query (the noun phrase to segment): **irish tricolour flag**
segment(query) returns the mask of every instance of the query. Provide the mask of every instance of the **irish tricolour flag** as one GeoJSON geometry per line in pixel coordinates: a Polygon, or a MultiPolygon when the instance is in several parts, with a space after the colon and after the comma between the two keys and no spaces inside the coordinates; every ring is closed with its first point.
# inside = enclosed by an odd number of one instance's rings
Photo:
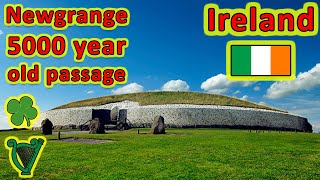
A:
{"type": "Polygon", "coordinates": [[[291,46],[287,45],[266,46],[254,45],[231,45],[231,76],[291,76],[291,46]]]}

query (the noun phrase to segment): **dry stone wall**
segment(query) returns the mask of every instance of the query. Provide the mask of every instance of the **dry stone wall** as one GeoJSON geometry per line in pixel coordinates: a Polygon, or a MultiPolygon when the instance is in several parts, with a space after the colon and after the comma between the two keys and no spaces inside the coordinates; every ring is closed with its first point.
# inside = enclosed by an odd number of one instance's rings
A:
{"type": "Polygon", "coordinates": [[[108,104],[103,106],[79,108],[73,108],[61,110],[54,110],[41,113],[41,120],[47,118],[51,120],[54,125],[65,125],[72,124],[79,125],[84,123],[91,119],[92,115],[92,109],[113,109],[116,107],[119,109],[127,109],[127,118],[130,124],[134,127],[150,127],[154,117],[160,115],[164,117],[167,127],[223,127],[269,129],[281,129],[303,131],[312,131],[312,128],[307,119],[302,117],[285,113],[267,110],[247,108],[223,106],[203,105],[186,105],[178,104],[160,105],[140,106],[134,102],[126,102],[108,104]]]}

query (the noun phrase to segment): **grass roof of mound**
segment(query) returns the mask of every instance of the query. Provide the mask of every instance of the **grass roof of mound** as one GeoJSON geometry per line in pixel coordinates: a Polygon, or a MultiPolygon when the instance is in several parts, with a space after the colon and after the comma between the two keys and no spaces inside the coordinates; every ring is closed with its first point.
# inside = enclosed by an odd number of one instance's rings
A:
{"type": "Polygon", "coordinates": [[[103,105],[105,104],[119,102],[127,100],[137,102],[141,105],[151,105],[174,104],[184,104],[207,105],[211,105],[232,106],[252,108],[256,108],[286,112],[275,108],[262,105],[243,100],[226,96],[214,94],[199,93],[195,92],[143,92],[141,93],[137,93],[118,95],[107,96],[88,99],[74,102],[70,103],[54,108],[55,109],[61,109],[78,107],[95,106],[103,105]]]}

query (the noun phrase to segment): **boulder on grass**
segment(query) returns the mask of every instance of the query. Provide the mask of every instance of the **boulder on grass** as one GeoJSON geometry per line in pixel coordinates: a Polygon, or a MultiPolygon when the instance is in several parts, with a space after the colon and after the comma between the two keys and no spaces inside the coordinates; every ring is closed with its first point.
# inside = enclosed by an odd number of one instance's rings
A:
{"type": "Polygon", "coordinates": [[[110,115],[111,120],[113,121],[117,121],[118,116],[119,112],[119,107],[115,106],[113,107],[112,107],[110,115]]]}
{"type": "Polygon", "coordinates": [[[41,124],[42,134],[47,135],[52,135],[53,123],[48,119],[44,119],[46,120],[43,120],[41,124]]]}
{"type": "Polygon", "coordinates": [[[165,129],[164,118],[161,116],[156,116],[154,119],[151,129],[152,129],[151,132],[153,134],[165,134],[165,129]]]}
{"type": "Polygon", "coordinates": [[[90,131],[89,134],[104,134],[105,132],[104,127],[104,123],[97,118],[96,118],[92,120],[91,119],[89,127],[90,131]]]}

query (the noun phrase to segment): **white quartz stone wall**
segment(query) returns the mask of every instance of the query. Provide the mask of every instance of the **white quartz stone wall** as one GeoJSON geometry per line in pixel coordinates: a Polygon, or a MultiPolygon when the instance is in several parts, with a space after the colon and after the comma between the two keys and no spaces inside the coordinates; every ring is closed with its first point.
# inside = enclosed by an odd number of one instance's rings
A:
{"type": "Polygon", "coordinates": [[[56,110],[52,110],[44,112],[41,113],[40,116],[39,120],[34,123],[34,127],[41,127],[41,121],[47,118],[55,125],[67,125],[72,124],[77,125],[81,125],[92,119],[92,109],[110,109],[108,110],[115,109],[115,106],[116,107],[120,109],[125,109],[129,107],[139,106],[138,105],[138,103],[129,101],[122,101],[124,102],[105,104],[107,105],[96,106],[92,106],[76,108],[60,109],[56,110]]]}
{"type": "Polygon", "coordinates": [[[127,109],[127,117],[129,121],[134,127],[149,126],[152,122],[154,117],[158,115],[163,116],[167,125],[171,126],[182,127],[197,126],[201,125],[206,126],[257,126],[273,128],[284,128],[304,131],[307,122],[305,118],[285,113],[260,109],[224,106],[204,105],[188,105],[178,104],[160,105],[140,106],[134,102],[124,101],[126,102],[115,103],[94,107],[74,108],[59,110],[53,110],[41,113],[40,121],[36,122],[35,127],[41,126],[41,120],[47,118],[51,120],[54,125],[66,125],[73,124],[78,125],[83,124],[92,118],[92,109],[112,109],[116,106],[120,109],[127,109]]]}
{"type": "Polygon", "coordinates": [[[128,110],[128,120],[135,126],[144,125],[152,123],[153,119],[156,115],[160,115],[164,117],[166,124],[175,126],[179,127],[192,126],[200,126],[198,125],[209,126],[213,125],[220,126],[257,126],[275,128],[285,128],[292,129],[303,130],[305,121],[305,118],[285,113],[278,112],[258,109],[248,108],[231,107],[219,106],[208,106],[186,105],[166,105],[161,107],[157,106],[145,106],[130,108],[128,110]]]}
{"type": "Polygon", "coordinates": [[[82,110],[76,109],[63,109],[61,110],[53,110],[41,113],[40,118],[34,125],[36,127],[40,127],[41,125],[41,121],[47,118],[54,124],[52,125],[68,125],[70,124],[79,125],[83,124],[92,119],[92,109],[80,109],[82,110]]]}

